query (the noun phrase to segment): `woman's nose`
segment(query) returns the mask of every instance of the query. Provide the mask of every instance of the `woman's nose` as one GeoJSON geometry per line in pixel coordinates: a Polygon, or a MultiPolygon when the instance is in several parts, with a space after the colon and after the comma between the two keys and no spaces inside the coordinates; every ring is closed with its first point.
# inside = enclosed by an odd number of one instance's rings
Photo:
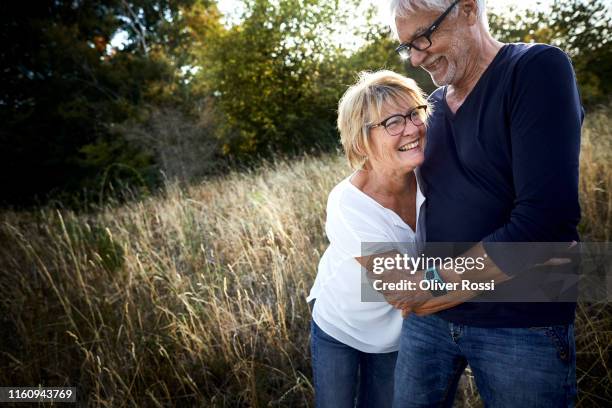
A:
{"type": "Polygon", "coordinates": [[[415,135],[418,131],[418,127],[412,123],[411,119],[406,119],[406,121],[403,132],[402,131],[402,136],[410,136],[415,135]]]}

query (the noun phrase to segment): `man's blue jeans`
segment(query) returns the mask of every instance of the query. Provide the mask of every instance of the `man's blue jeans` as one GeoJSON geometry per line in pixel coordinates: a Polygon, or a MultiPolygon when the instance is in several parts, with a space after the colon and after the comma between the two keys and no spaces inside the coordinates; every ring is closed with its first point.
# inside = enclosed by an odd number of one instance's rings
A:
{"type": "Polygon", "coordinates": [[[312,320],[311,327],[311,348],[316,407],[321,408],[367,407],[378,408],[391,407],[393,397],[394,372],[397,352],[387,353],[364,353],[336,340],[327,334],[312,320]]]}
{"type": "Polygon", "coordinates": [[[454,324],[434,315],[421,317],[411,314],[403,323],[398,359],[396,363],[394,408],[415,407],[452,407],[459,379],[467,364],[471,367],[478,390],[486,406],[495,408],[514,407],[573,407],[576,394],[575,349],[573,325],[526,328],[483,328],[454,324]]]}

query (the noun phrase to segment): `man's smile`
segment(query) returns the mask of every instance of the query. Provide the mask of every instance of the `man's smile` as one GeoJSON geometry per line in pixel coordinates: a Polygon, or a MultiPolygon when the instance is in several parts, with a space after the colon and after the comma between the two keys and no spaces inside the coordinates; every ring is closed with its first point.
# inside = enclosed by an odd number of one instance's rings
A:
{"type": "Polygon", "coordinates": [[[435,71],[438,66],[439,66],[439,62],[441,61],[442,57],[440,56],[430,63],[428,64],[423,64],[422,67],[427,71],[432,72],[430,71],[435,71]]]}

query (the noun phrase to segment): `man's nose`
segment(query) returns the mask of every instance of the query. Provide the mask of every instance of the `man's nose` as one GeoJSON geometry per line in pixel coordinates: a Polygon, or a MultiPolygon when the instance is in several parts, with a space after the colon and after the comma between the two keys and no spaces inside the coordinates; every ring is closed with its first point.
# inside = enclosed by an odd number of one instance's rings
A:
{"type": "Polygon", "coordinates": [[[426,51],[421,51],[417,50],[414,48],[412,48],[410,56],[410,61],[412,66],[415,67],[419,67],[424,61],[426,57],[427,53],[426,51]]]}

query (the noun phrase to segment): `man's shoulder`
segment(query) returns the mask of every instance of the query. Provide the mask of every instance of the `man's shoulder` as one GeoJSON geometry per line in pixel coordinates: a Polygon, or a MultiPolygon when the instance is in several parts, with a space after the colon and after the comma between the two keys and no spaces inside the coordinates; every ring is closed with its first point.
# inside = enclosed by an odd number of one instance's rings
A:
{"type": "Polygon", "coordinates": [[[542,43],[528,43],[516,42],[514,43],[508,43],[507,45],[510,50],[512,55],[522,56],[530,54],[536,54],[544,50],[552,48],[559,49],[551,45],[546,44],[542,43]]]}
{"type": "Polygon", "coordinates": [[[509,61],[514,62],[515,67],[520,68],[531,65],[534,61],[555,63],[560,62],[569,62],[569,58],[563,50],[555,46],[539,43],[508,43],[509,52],[507,57],[509,61]]]}
{"type": "Polygon", "coordinates": [[[514,93],[531,86],[535,83],[542,83],[542,78],[547,79],[546,84],[556,84],[560,80],[564,80],[570,76],[574,75],[571,61],[568,55],[561,49],[552,45],[537,43],[510,43],[506,45],[503,59],[497,67],[499,82],[507,84],[504,88],[509,92],[514,93]]]}

